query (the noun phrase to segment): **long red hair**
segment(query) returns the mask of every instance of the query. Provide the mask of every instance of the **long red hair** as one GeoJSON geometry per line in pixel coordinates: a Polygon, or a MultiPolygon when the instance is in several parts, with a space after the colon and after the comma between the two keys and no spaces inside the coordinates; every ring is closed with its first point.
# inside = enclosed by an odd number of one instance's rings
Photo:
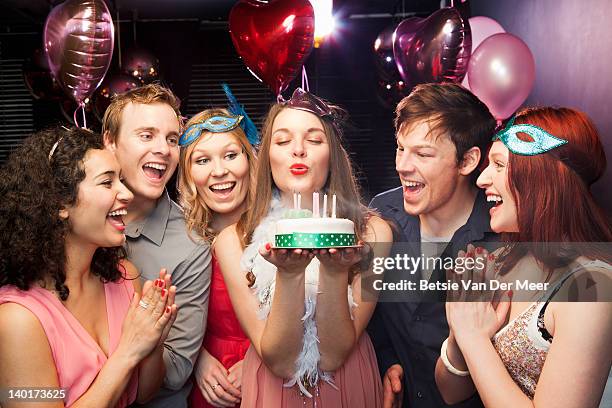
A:
{"type": "MultiPolygon", "coordinates": [[[[606,167],[605,153],[595,126],[585,113],[569,108],[544,107],[523,109],[516,115],[515,124],[535,124],[554,136],[565,139],[567,143],[546,153],[532,156],[509,154],[508,181],[509,189],[517,205],[518,223],[519,232],[504,234],[504,241],[541,243],[558,242],[612,242],[612,227],[609,219],[595,202],[589,188],[596,181],[601,177],[606,167]]],[[[581,245],[579,254],[611,262],[611,255],[596,245],[581,245]]],[[[542,250],[535,250],[534,257],[552,267],[558,267],[560,259],[551,250],[546,251],[547,246],[536,245],[542,250]]],[[[507,270],[517,261],[521,251],[513,251],[503,269],[507,270]]]]}

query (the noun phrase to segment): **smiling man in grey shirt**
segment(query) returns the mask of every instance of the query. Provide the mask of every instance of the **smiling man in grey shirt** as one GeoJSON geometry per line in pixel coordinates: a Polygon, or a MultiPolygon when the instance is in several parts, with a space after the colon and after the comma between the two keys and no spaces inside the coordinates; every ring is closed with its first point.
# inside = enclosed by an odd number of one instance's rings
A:
{"type": "MultiPolygon", "coordinates": [[[[211,256],[209,247],[188,234],[181,209],[170,199],[165,188],[177,166],[179,157],[178,143],[180,128],[179,103],[171,91],[156,84],[151,84],[132,90],[115,98],[105,113],[103,131],[106,146],[114,152],[121,166],[124,182],[133,193],[134,198],[125,217],[128,258],[138,269],[143,280],[152,280],[158,278],[160,269],[165,268],[171,274],[172,282],[177,288],[175,303],[179,306],[177,318],[164,345],[164,382],[158,394],[144,406],[155,408],[187,408],[187,398],[191,388],[190,376],[204,336],[211,274],[211,256]]],[[[148,375],[143,371],[138,375],[148,375]]]]}

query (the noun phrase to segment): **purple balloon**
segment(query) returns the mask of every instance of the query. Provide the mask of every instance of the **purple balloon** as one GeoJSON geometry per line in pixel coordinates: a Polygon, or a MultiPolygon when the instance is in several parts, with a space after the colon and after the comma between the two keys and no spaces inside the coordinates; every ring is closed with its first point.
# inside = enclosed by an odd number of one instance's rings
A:
{"type": "Polygon", "coordinates": [[[139,87],[141,84],[138,79],[126,74],[118,74],[116,75],[109,75],[103,82],[94,95],[94,112],[97,118],[102,122],[104,114],[110,104],[113,97],[117,95],[139,87]]]}
{"type": "Polygon", "coordinates": [[[374,48],[376,59],[375,59],[378,72],[382,80],[397,80],[401,79],[395,61],[393,51],[393,35],[397,26],[394,24],[384,29],[377,37],[374,43],[374,48]]]}
{"type": "MultiPolygon", "coordinates": [[[[495,34],[501,33],[505,33],[504,28],[495,20],[491,18],[483,16],[477,16],[475,17],[469,18],[469,23],[471,28],[472,40],[472,54],[481,43],[487,38],[495,34]]],[[[463,80],[462,85],[467,88],[470,89],[468,78],[467,74],[463,80]]]]}
{"type": "Polygon", "coordinates": [[[400,75],[410,87],[420,83],[437,82],[461,82],[466,73],[471,50],[471,34],[468,21],[464,19],[455,8],[444,8],[435,12],[426,19],[414,17],[406,19],[399,24],[394,34],[393,47],[395,60],[400,75]]]}
{"type": "Polygon", "coordinates": [[[485,39],[473,54],[469,62],[468,74],[470,86],[473,93],[486,104],[495,118],[501,120],[508,118],[518,109],[528,96],[532,88],[535,77],[535,64],[533,56],[529,48],[520,38],[508,33],[500,33],[485,39]]]}
{"type": "Polygon", "coordinates": [[[111,62],[114,43],[114,27],[110,13],[103,0],[68,0],[53,9],[47,18],[44,29],[44,46],[50,69],[52,73],[66,93],[79,104],[92,95],[103,79],[111,62]]]}
{"type": "Polygon", "coordinates": [[[132,76],[142,82],[146,84],[158,79],[159,75],[159,60],[151,53],[143,49],[137,49],[128,50],[125,54],[123,66],[123,71],[127,74],[132,76]]]}

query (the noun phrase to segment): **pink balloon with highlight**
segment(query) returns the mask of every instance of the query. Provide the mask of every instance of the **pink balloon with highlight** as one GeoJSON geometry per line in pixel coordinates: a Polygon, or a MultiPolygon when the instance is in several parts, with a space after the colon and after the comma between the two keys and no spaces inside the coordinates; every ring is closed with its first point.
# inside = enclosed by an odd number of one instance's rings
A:
{"type": "Polygon", "coordinates": [[[523,104],[532,89],[535,78],[535,61],[529,48],[519,37],[506,33],[500,33],[485,39],[472,55],[468,67],[469,84],[473,93],[486,104],[495,118],[501,120],[508,118],[523,104]]]}
{"type": "MultiPolygon", "coordinates": [[[[481,43],[487,38],[495,34],[506,32],[502,26],[495,20],[491,18],[483,16],[477,16],[468,19],[471,30],[472,38],[472,54],[481,43]]],[[[470,89],[468,78],[467,74],[463,80],[462,85],[467,88],[470,89]]]]}
{"type": "Polygon", "coordinates": [[[69,0],[54,7],[47,18],[44,29],[44,47],[51,71],[64,91],[79,104],[83,103],[86,98],[90,97],[102,81],[111,63],[114,44],[114,25],[109,11],[103,0],[69,0]]]}

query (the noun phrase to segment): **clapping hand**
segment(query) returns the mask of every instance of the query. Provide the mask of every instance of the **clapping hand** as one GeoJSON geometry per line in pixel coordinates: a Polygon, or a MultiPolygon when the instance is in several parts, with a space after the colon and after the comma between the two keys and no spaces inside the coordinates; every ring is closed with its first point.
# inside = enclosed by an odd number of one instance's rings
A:
{"type": "Polygon", "coordinates": [[[483,248],[476,248],[471,244],[467,247],[467,252],[459,251],[458,258],[463,260],[456,265],[464,265],[453,271],[447,271],[447,278],[458,285],[458,290],[451,291],[447,296],[446,309],[447,318],[451,334],[459,343],[463,340],[472,336],[483,336],[490,339],[503,325],[509,312],[511,293],[507,292],[501,296],[501,301],[495,304],[494,299],[495,292],[488,289],[489,281],[494,275],[495,256],[489,253],[483,248]],[[472,258],[474,262],[468,262],[467,258],[472,258]],[[460,273],[457,269],[461,269],[460,273]]]}
{"type": "Polygon", "coordinates": [[[177,314],[177,306],[174,302],[176,287],[170,286],[170,276],[163,268],[160,274],[160,278],[153,281],[148,281],[144,284],[142,297],[135,293],[122,326],[122,332],[117,351],[138,362],[146,357],[165,340],[177,314]]]}

